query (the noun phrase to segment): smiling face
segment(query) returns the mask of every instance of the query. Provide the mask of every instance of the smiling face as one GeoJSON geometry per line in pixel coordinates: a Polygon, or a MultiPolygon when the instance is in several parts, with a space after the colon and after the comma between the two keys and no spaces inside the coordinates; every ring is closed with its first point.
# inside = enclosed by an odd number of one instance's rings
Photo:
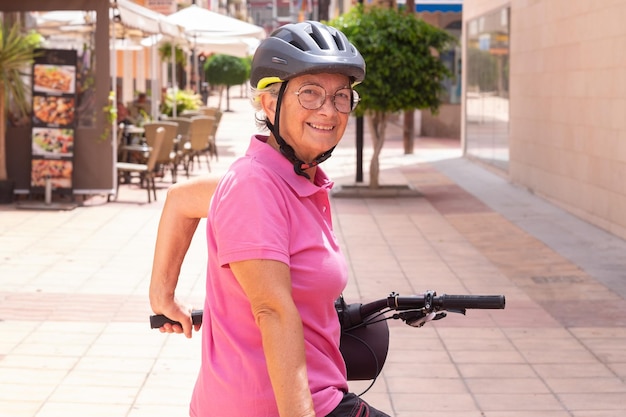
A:
{"type": "MultiPolygon", "coordinates": [[[[293,147],[299,159],[308,162],[314,160],[317,156],[329,150],[338,144],[342,137],[346,128],[349,114],[339,112],[335,107],[332,96],[343,89],[350,88],[350,82],[348,77],[340,74],[316,74],[312,75],[304,75],[291,79],[288,83],[283,97],[280,115],[279,133],[289,145],[293,147]],[[304,91],[310,85],[322,87],[325,91],[327,96],[323,105],[317,109],[313,110],[305,109],[300,103],[298,93],[304,91]]],[[[266,113],[270,121],[274,120],[275,114],[276,96],[272,100],[267,102],[266,113]]]]}

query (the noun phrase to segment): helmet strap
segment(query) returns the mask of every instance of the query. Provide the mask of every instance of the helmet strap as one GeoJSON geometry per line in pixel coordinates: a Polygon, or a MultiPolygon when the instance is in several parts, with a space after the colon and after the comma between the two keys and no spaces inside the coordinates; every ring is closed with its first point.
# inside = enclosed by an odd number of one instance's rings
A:
{"type": "Polygon", "coordinates": [[[280,111],[282,106],[282,101],[287,85],[287,81],[284,81],[281,85],[278,94],[275,113],[274,125],[268,120],[266,120],[266,125],[277,141],[281,154],[293,164],[295,173],[310,180],[310,176],[305,171],[305,170],[316,166],[328,159],[331,155],[335,147],[334,146],[327,151],[322,153],[309,163],[306,163],[297,157],[294,150],[282,137],[279,132],[280,111]]]}

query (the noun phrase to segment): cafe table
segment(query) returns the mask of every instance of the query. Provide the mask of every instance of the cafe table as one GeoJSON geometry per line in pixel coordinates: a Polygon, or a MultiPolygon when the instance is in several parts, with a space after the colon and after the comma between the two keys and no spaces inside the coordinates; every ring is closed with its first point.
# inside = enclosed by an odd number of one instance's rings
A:
{"type": "Polygon", "coordinates": [[[128,125],[124,125],[123,130],[124,145],[133,145],[142,142],[146,130],[142,127],[130,124],[128,125]]]}
{"type": "Polygon", "coordinates": [[[146,162],[152,149],[151,147],[144,143],[140,143],[136,144],[124,145],[121,147],[120,162],[144,163],[146,162]]]}

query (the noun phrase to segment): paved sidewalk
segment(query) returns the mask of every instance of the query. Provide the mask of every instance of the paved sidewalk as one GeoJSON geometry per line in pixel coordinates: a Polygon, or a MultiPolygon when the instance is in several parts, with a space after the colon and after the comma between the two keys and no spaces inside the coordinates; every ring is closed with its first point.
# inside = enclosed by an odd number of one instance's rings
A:
{"type": "MultiPolygon", "coordinates": [[[[406,295],[434,288],[438,293],[506,294],[508,307],[500,311],[469,311],[466,317],[454,315],[418,330],[391,322],[391,348],[384,372],[365,398],[395,417],[623,417],[626,406],[626,242],[581,221],[461,156],[458,140],[418,138],[414,155],[402,155],[400,128],[392,124],[380,159],[382,184],[412,184],[423,196],[391,198],[333,198],[334,225],[350,263],[351,280],[345,294],[349,302],[383,297],[393,290],[406,295]]],[[[158,202],[147,205],[145,191],[121,186],[118,202],[106,203],[106,196],[96,197],[72,211],[33,211],[0,206],[0,417],[104,416],[109,417],[184,417],[199,363],[199,337],[188,340],[178,335],[164,335],[149,329],[147,293],[155,235],[169,177],[159,183],[158,202]]],[[[254,131],[253,115],[246,100],[233,96],[218,132],[219,161],[212,161],[212,175],[219,175],[247,147],[249,135],[254,131]]],[[[201,306],[204,284],[204,231],[202,222],[181,273],[178,295],[201,306]]],[[[324,166],[340,185],[354,183],[354,126],[352,120],[344,140],[324,166]]],[[[354,383],[353,388],[359,392],[368,384],[354,383]]],[[[192,175],[207,175],[205,165],[192,175]]],[[[366,140],[366,170],[369,153],[366,140]]]]}

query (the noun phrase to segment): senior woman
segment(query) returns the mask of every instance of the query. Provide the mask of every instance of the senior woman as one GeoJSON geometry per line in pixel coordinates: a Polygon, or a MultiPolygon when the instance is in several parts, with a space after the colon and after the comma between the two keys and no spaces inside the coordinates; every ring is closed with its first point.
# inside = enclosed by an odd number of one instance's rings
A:
{"type": "Polygon", "coordinates": [[[175,298],[175,289],[181,264],[199,217],[208,211],[207,232],[208,262],[202,336],[202,364],[191,400],[190,415],[194,417],[223,416],[271,416],[294,417],[323,416],[387,416],[348,391],[345,366],[339,348],[340,326],[334,304],[347,282],[347,266],[332,228],[329,191],[333,184],[318,165],[329,157],[344,133],[350,113],[358,102],[358,95],[351,87],[365,77],[365,64],[361,55],[340,31],[316,22],[304,22],[281,27],[261,43],[253,58],[251,76],[254,104],[259,113],[258,121],[268,128],[269,135],[254,135],[245,156],[235,162],[217,185],[209,179],[177,185],[169,192],[158,233],[150,292],[151,306],[155,313],[164,314],[183,325],[165,325],[161,331],[192,334],[190,308],[175,298]]]}

